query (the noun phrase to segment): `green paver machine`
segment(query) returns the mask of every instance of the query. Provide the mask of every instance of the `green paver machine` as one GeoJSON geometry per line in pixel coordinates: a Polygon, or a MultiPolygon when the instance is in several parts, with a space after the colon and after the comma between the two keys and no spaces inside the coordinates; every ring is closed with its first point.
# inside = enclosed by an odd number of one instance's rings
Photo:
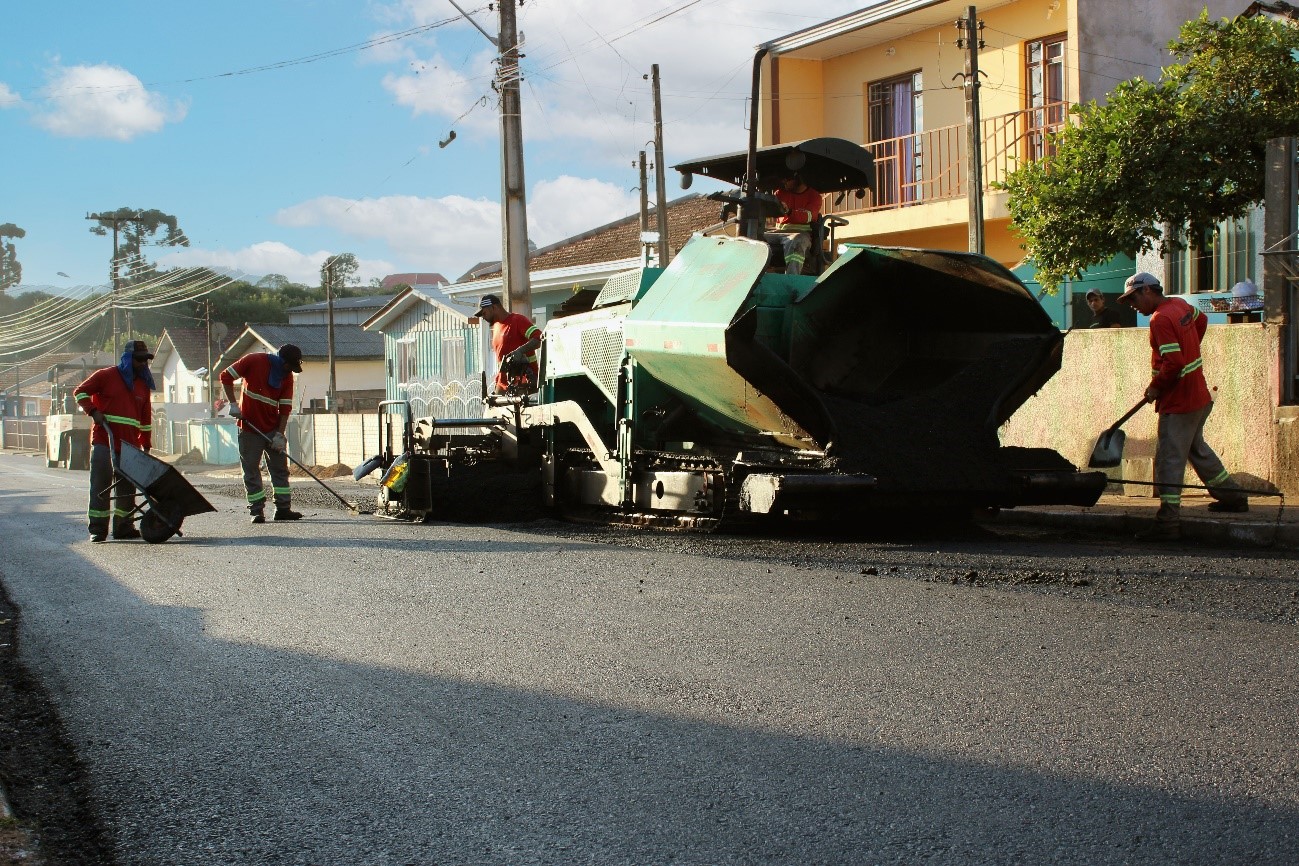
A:
{"type": "MultiPolygon", "coordinates": [[[[459,468],[495,464],[540,479],[543,502],[564,512],[601,511],[619,521],[712,527],[727,519],[866,517],[911,511],[958,518],[973,509],[1056,503],[1094,505],[1107,480],[1101,472],[1082,472],[1051,449],[1002,447],[997,429],[1059,369],[1064,339],[1026,287],[999,263],[972,253],[849,245],[817,276],[772,273],[762,223],[780,206],[769,190],[791,169],[824,194],[860,192],[873,181],[872,156],[854,142],[825,138],[758,149],[754,116],[748,151],[684,163],[678,170],[738,184],[738,193],[712,196],[738,213],[739,237],[696,235],[665,268],[634,269],[609,279],[587,309],[553,317],[546,326],[539,394],[489,397],[486,421],[421,419],[413,426],[413,448],[441,456],[447,472],[434,475],[435,499],[463,503],[470,488],[478,501],[494,499],[483,487],[455,489],[459,468]]],[[[754,63],[755,107],[761,53],[754,63]]]]}

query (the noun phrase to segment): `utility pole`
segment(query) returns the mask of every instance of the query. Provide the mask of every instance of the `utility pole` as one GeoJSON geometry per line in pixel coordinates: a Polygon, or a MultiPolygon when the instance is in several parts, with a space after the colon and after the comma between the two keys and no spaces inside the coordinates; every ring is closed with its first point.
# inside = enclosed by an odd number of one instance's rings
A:
{"type": "Polygon", "coordinates": [[[658,64],[653,64],[651,68],[655,129],[654,145],[655,149],[656,206],[657,228],[659,234],[658,245],[658,267],[663,268],[667,267],[669,260],[669,248],[666,191],[663,144],[662,115],[659,70],[658,64]]]}
{"type": "Polygon", "coordinates": [[[639,201],[640,207],[639,220],[641,259],[643,264],[647,264],[647,245],[646,236],[649,230],[648,225],[648,201],[647,178],[647,167],[646,152],[642,150],[638,155],[639,181],[639,201]]]}
{"type": "Polygon", "coordinates": [[[213,386],[213,359],[212,324],[211,320],[212,308],[211,298],[204,300],[205,329],[206,337],[205,342],[207,351],[206,374],[206,400],[209,420],[215,417],[213,386]]]}
{"type": "Polygon", "coordinates": [[[117,309],[117,299],[120,291],[119,268],[119,228],[122,223],[139,223],[143,221],[139,213],[127,216],[115,216],[103,214],[87,214],[85,218],[100,223],[111,223],[113,240],[113,254],[111,262],[111,276],[113,297],[111,306],[112,310],[112,351],[109,356],[123,348],[118,345],[119,337],[119,331],[117,309]]]}
{"type": "Polygon", "coordinates": [[[516,0],[499,0],[500,30],[497,45],[499,51],[497,76],[494,86],[501,96],[500,109],[502,144],[502,186],[503,242],[502,277],[506,290],[506,306],[510,311],[532,318],[528,257],[525,184],[522,139],[519,59],[523,56],[519,51],[515,10],[516,0]]]}
{"type": "Polygon", "coordinates": [[[326,261],[326,275],[325,280],[327,311],[327,346],[329,377],[326,404],[327,411],[336,412],[336,383],[333,284],[335,277],[335,271],[336,257],[332,256],[326,261]]]}
{"type": "Polygon", "coordinates": [[[963,75],[965,96],[967,138],[967,196],[969,208],[968,225],[969,252],[984,254],[985,248],[983,206],[983,172],[978,51],[985,46],[981,34],[985,24],[977,19],[976,6],[969,6],[965,18],[956,20],[955,25],[961,35],[957,41],[957,47],[966,50],[965,69],[963,75]]]}

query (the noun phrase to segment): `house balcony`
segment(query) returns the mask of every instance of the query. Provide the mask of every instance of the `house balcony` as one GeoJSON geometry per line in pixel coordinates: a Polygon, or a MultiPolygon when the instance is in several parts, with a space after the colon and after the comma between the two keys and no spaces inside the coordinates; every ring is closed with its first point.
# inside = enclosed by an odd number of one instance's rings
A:
{"type": "MultiPolygon", "coordinates": [[[[840,232],[841,237],[896,234],[902,231],[967,222],[966,200],[968,181],[967,155],[968,143],[965,124],[957,124],[906,136],[864,143],[874,158],[875,186],[862,200],[849,195],[836,204],[834,195],[825,195],[823,212],[851,219],[847,229],[840,232]]],[[[1008,219],[1004,192],[992,188],[1022,164],[1050,154],[1046,136],[1065,126],[1069,104],[1061,102],[981,120],[983,181],[986,219],[1008,219]]]]}

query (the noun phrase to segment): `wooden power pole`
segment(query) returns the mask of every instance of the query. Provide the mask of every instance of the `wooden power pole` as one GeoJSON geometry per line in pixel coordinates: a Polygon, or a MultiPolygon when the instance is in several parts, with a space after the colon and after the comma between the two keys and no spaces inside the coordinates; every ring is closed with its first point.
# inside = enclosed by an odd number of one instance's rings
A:
{"type": "Polygon", "coordinates": [[[502,276],[506,291],[506,307],[512,312],[532,318],[528,254],[525,183],[522,138],[519,60],[521,56],[518,43],[515,5],[518,0],[499,0],[500,30],[497,46],[499,51],[497,76],[495,86],[501,96],[500,111],[502,142],[502,186],[503,242],[502,276]]]}
{"type": "Polygon", "coordinates": [[[969,251],[981,254],[985,252],[983,204],[983,171],[978,52],[984,45],[981,35],[984,23],[977,20],[976,6],[968,6],[966,17],[957,21],[956,26],[961,35],[957,40],[958,47],[966,50],[965,70],[963,75],[965,96],[967,143],[967,196],[969,209],[968,224],[968,237],[969,251]]]}

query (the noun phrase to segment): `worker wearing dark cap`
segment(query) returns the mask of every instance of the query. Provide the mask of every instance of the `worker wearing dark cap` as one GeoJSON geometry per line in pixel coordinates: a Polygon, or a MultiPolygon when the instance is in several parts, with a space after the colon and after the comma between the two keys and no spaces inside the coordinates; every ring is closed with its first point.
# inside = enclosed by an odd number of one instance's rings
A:
{"type": "Polygon", "coordinates": [[[220,379],[232,416],[238,419],[239,433],[238,437],[239,453],[251,522],[257,524],[264,523],[266,495],[261,476],[261,464],[264,457],[270,472],[276,509],[273,519],[277,521],[299,520],[303,515],[292,510],[285,433],[293,404],[294,374],[302,373],[302,352],[297,345],[285,344],[275,353],[251,353],[242,357],[221,372],[220,379]],[[235,380],[243,380],[242,398],[236,403],[234,389],[235,380]]]}
{"type": "Polygon", "coordinates": [[[495,393],[531,393],[537,390],[539,372],[539,361],[537,351],[541,344],[542,331],[525,316],[506,311],[498,296],[490,294],[480,298],[479,316],[492,325],[492,344],[498,367],[495,383],[495,393]]]}
{"type": "Polygon", "coordinates": [[[133,539],[141,537],[134,525],[135,489],[131,482],[121,478],[114,483],[114,460],[109,451],[110,439],[114,452],[120,455],[122,443],[128,443],[147,452],[151,446],[151,392],[156,389],[148,362],[154,358],[144,341],[129,341],[118,365],[99,369],[74,389],[74,397],[81,409],[94,420],[91,436],[90,491],[88,526],[91,542],[98,543],[106,542],[111,527],[113,539],[133,539]],[[110,508],[110,490],[115,494],[110,508]]]}
{"type": "Polygon", "coordinates": [[[1098,289],[1089,289],[1086,294],[1086,302],[1093,314],[1094,318],[1090,328],[1115,328],[1122,327],[1122,323],[1116,310],[1107,307],[1104,296],[1098,289]]]}
{"type": "Polygon", "coordinates": [[[1149,340],[1152,351],[1152,377],[1145,391],[1145,399],[1155,402],[1158,418],[1153,480],[1161,502],[1154,526],[1139,533],[1137,537],[1152,540],[1172,540],[1180,536],[1181,489],[1188,460],[1215,500],[1207,507],[1214,512],[1247,512],[1248,500],[1203,436],[1203,429],[1213,405],[1202,368],[1201,341],[1207,330],[1207,318],[1196,308],[1180,298],[1165,297],[1157,277],[1141,271],[1129,278],[1119,299],[1149,318],[1149,340]]]}

